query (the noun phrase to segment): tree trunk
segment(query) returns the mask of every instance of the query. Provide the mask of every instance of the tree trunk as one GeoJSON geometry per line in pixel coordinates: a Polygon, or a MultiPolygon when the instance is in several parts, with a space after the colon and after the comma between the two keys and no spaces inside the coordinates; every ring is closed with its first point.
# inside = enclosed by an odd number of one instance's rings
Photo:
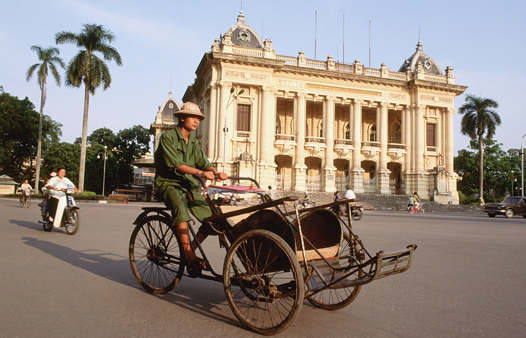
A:
{"type": "Polygon", "coordinates": [[[85,83],[85,98],[83,120],[82,132],[81,143],[80,159],[79,170],[79,184],[78,189],[82,191],[84,190],[85,164],[86,154],[87,141],[88,121],[89,99],[89,87],[87,83],[85,83]]]}
{"type": "Polygon", "coordinates": [[[39,193],[39,185],[41,161],[41,148],[42,140],[43,118],[43,111],[45,103],[46,78],[44,75],[44,80],[41,86],[41,100],[40,104],[39,127],[38,135],[37,152],[36,160],[35,179],[35,193],[39,193]]]}
{"type": "Polygon", "coordinates": [[[483,141],[482,137],[479,136],[479,189],[480,201],[480,205],[484,205],[485,204],[483,196],[483,182],[484,176],[483,165],[484,161],[483,146],[483,141]]]}

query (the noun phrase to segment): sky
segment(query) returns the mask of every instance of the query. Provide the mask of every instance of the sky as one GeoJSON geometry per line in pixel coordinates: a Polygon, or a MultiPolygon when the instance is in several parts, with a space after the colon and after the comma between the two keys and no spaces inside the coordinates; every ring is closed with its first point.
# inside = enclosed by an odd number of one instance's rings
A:
{"type": "MultiPolygon", "coordinates": [[[[456,84],[468,86],[466,93],[495,100],[499,103],[498,112],[502,120],[494,138],[503,145],[503,149],[520,148],[522,137],[526,132],[524,97],[526,93],[526,19],[526,0],[425,0],[371,0],[367,1],[337,0],[323,2],[311,0],[249,0],[201,1],[153,0],[147,1],[125,0],[27,0],[23,1],[4,1],[0,8],[0,84],[6,92],[22,99],[27,96],[39,111],[40,95],[36,77],[26,82],[26,70],[38,61],[36,53],[31,50],[32,45],[59,48],[61,57],[67,65],[79,49],[73,45],[55,45],[55,33],[63,31],[79,33],[85,23],[100,24],[117,36],[112,44],[122,56],[123,66],[119,67],[113,62],[107,62],[112,76],[111,87],[105,91],[100,87],[90,99],[88,134],[99,128],[107,127],[115,132],[138,124],[148,128],[154,121],[158,108],[167,99],[170,89],[178,103],[195,77],[195,71],[204,53],[208,52],[215,39],[235,24],[241,7],[248,23],[264,38],[270,38],[277,54],[295,57],[302,50],[308,58],[323,60],[330,54],[337,60],[349,63],[357,59],[367,66],[378,69],[383,62],[391,71],[397,71],[404,61],[414,53],[418,39],[422,41],[425,53],[435,60],[442,69],[451,66],[456,77],[456,84]],[[371,47],[369,65],[369,42],[371,47]]],[[[56,85],[53,81],[49,81],[44,113],[63,125],[62,141],[72,142],[82,134],[83,89],[56,85]]],[[[469,146],[469,137],[460,134],[461,115],[454,114],[455,152],[469,146]]],[[[454,100],[457,109],[464,103],[465,94],[454,100]]]]}

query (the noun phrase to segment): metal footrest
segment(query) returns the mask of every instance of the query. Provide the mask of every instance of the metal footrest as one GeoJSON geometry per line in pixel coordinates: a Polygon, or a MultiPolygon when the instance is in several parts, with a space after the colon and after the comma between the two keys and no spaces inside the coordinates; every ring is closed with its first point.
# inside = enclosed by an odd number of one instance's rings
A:
{"type": "Polygon", "coordinates": [[[321,259],[317,260],[309,261],[310,273],[307,277],[306,283],[310,291],[317,291],[328,287],[335,289],[352,287],[366,284],[378,279],[384,278],[388,276],[404,272],[410,268],[413,253],[417,246],[415,245],[409,245],[406,249],[387,253],[381,252],[362,264],[345,267],[340,266],[337,258],[327,259],[327,262],[321,259]]]}

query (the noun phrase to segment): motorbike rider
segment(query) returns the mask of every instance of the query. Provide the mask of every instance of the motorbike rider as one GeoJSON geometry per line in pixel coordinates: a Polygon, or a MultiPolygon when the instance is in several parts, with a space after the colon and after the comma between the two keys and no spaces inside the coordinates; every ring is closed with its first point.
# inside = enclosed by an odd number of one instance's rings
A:
{"type": "Polygon", "coordinates": [[[416,210],[417,209],[418,210],[421,204],[421,201],[416,191],[415,193],[414,191],[413,196],[413,197],[415,201],[414,205],[416,210]]]}
{"type": "Polygon", "coordinates": [[[409,199],[408,200],[408,210],[410,211],[415,207],[415,203],[416,203],[415,199],[413,195],[410,195],[409,199]]]}
{"type": "Polygon", "coordinates": [[[57,176],[53,177],[49,181],[46,186],[47,192],[50,196],[49,200],[47,204],[47,209],[48,215],[47,220],[49,223],[54,216],[55,216],[59,198],[66,195],[62,189],[72,188],[76,193],[81,193],[69,179],[65,177],[66,172],[65,168],[59,168],[57,172],[57,176]]]}
{"type": "MultiPolygon", "coordinates": [[[[338,205],[337,207],[336,205],[334,211],[338,213],[340,213],[344,216],[348,214],[345,212],[345,208],[344,205],[338,205]]],[[[337,191],[336,193],[335,191],[334,196],[334,202],[337,202],[341,200],[342,199],[337,191]]]]}
{"type": "Polygon", "coordinates": [[[48,191],[47,185],[49,184],[50,179],[57,176],[56,172],[51,172],[50,174],[50,178],[47,179],[42,189],[42,192],[44,196],[44,198],[40,204],[39,205],[41,208],[41,214],[42,220],[47,220],[48,200],[49,202],[50,195],[48,191]]]}

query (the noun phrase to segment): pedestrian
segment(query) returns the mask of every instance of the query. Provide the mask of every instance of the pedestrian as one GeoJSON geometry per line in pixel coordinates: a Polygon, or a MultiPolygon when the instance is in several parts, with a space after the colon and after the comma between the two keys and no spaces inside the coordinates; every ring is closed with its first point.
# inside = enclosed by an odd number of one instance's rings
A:
{"type": "Polygon", "coordinates": [[[267,194],[270,198],[270,199],[274,200],[275,198],[275,193],[270,185],[269,184],[267,194]]]}

